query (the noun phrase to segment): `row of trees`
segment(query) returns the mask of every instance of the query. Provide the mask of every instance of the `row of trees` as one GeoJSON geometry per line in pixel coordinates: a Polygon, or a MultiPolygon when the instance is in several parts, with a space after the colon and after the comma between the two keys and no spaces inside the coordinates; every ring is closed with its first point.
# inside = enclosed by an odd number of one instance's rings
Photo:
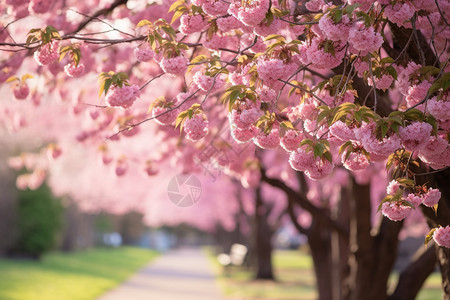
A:
{"type": "MultiPolygon", "coordinates": [[[[169,224],[185,222],[212,231],[218,221],[230,230],[235,224],[235,215],[243,209],[254,212],[260,230],[267,233],[268,224],[276,224],[280,215],[287,216],[299,231],[307,236],[314,263],[320,299],[413,299],[437,261],[441,269],[445,297],[450,295],[448,167],[450,163],[449,145],[448,1],[390,1],[273,1],[267,0],[235,1],[207,0],[140,3],[126,0],[92,2],[58,1],[45,5],[32,1],[7,1],[2,8],[6,11],[1,37],[3,90],[10,98],[1,103],[2,123],[12,132],[43,148],[38,154],[24,154],[11,160],[12,166],[29,168],[30,173],[18,177],[17,185],[34,189],[47,177],[56,194],[69,194],[84,210],[123,213],[133,209],[144,213],[147,224],[169,224]],[[425,241],[436,240],[404,270],[392,295],[387,295],[387,280],[395,261],[399,235],[416,230],[425,236],[419,211],[423,214],[431,231],[425,241]],[[166,184],[174,174],[174,168],[185,174],[202,174],[203,197],[194,210],[181,211],[168,201],[156,201],[166,198],[166,184]],[[248,190],[250,200],[240,201],[240,196],[231,197],[230,184],[237,179],[248,190]],[[99,156],[104,167],[98,166],[99,156]]],[[[269,235],[263,235],[257,248],[262,261],[270,261],[269,235]]],[[[258,277],[272,277],[270,266],[260,265],[258,277]]]]}

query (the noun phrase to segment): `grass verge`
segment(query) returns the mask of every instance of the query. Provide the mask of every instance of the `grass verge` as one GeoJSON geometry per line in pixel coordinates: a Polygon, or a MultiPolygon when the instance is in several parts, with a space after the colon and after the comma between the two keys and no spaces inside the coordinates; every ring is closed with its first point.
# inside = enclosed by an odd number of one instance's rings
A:
{"type": "MultiPolygon", "coordinates": [[[[211,248],[207,250],[208,255],[212,263],[221,288],[224,294],[232,299],[261,300],[291,300],[295,299],[312,300],[317,298],[317,293],[315,289],[315,281],[312,262],[311,258],[306,251],[280,250],[275,251],[273,257],[273,264],[276,281],[258,280],[253,280],[252,276],[252,272],[243,268],[233,268],[226,274],[218,263],[211,248]]],[[[416,300],[433,300],[442,299],[442,294],[440,284],[441,277],[439,273],[433,273],[426,281],[424,287],[419,293],[416,300]]],[[[393,274],[391,282],[394,283],[397,279],[397,274],[393,274]]]]}
{"type": "Polygon", "coordinates": [[[106,291],[116,286],[127,278],[152,259],[158,255],[156,251],[130,247],[122,247],[114,249],[104,248],[72,253],[52,253],[47,255],[40,261],[12,260],[0,259],[0,299],[5,300],[89,300],[94,299],[106,291]]]}

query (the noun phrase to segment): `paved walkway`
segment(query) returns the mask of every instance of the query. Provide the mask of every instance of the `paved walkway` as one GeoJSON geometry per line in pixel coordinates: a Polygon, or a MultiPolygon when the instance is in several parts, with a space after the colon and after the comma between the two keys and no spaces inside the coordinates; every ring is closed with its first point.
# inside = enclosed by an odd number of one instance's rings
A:
{"type": "Polygon", "coordinates": [[[222,300],[224,299],[220,292],[213,275],[206,257],[201,249],[182,249],[171,251],[157,258],[127,281],[115,289],[102,296],[97,300],[222,300]]]}

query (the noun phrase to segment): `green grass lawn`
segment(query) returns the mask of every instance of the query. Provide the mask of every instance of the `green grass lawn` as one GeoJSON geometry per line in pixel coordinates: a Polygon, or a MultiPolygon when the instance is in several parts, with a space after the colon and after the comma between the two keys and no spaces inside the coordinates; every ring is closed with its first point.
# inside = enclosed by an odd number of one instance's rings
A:
{"type": "MultiPolygon", "coordinates": [[[[251,272],[242,268],[234,268],[228,274],[224,274],[223,269],[217,262],[211,250],[207,249],[208,253],[212,261],[222,289],[226,296],[232,298],[252,300],[291,300],[295,299],[310,300],[316,299],[317,295],[315,288],[315,282],[311,257],[305,251],[294,251],[278,250],[274,252],[273,261],[274,271],[277,281],[257,280],[253,280],[251,272]]],[[[417,300],[435,300],[442,299],[442,294],[440,284],[440,273],[434,273],[428,279],[425,284],[425,288],[418,295],[417,300]]],[[[397,280],[394,274],[392,281],[397,280]]]]}
{"type": "Polygon", "coordinates": [[[123,247],[115,249],[104,248],[72,253],[54,253],[47,255],[40,261],[12,260],[0,259],[0,299],[5,300],[86,300],[93,299],[122,282],[152,259],[157,256],[157,252],[146,249],[127,247],[123,247]]]}

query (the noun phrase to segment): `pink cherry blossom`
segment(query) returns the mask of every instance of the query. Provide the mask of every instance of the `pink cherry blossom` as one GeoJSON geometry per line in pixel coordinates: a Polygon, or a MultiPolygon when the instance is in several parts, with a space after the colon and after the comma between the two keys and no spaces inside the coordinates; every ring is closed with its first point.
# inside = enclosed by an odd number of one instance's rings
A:
{"type": "Polygon", "coordinates": [[[245,126],[243,127],[247,127],[255,123],[259,118],[262,114],[262,112],[258,109],[254,107],[253,108],[247,109],[242,110],[240,114],[240,122],[245,126]]]}
{"type": "Polygon", "coordinates": [[[270,5],[269,0],[256,0],[249,2],[244,3],[244,5],[241,5],[242,2],[239,0],[233,0],[228,10],[228,12],[236,17],[243,23],[248,26],[255,26],[259,24],[263,21],[265,17],[270,5]]]}
{"type": "Polygon", "coordinates": [[[355,140],[355,134],[351,128],[340,120],[338,120],[329,127],[329,129],[332,135],[338,138],[343,141],[355,140]]]}
{"type": "Polygon", "coordinates": [[[280,138],[279,131],[277,128],[273,128],[268,134],[261,132],[253,139],[254,143],[261,148],[266,149],[274,149],[278,147],[280,143],[280,138]]]}
{"type": "Polygon", "coordinates": [[[228,17],[217,18],[216,20],[219,30],[223,32],[227,32],[232,30],[240,28],[243,25],[236,17],[232,16],[228,16],[228,17]]]}
{"type": "Polygon", "coordinates": [[[447,227],[442,227],[438,228],[434,231],[433,238],[436,243],[440,246],[443,247],[450,248],[450,226],[445,226],[447,227]]]}
{"type": "Polygon", "coordinates": [[[134,49],[133,53],[137,60],[141,62],[145,62],[149,61],[153,59],[155,54],[153,50],[149,48],[140,48],[138,47],[134,49]]]}
{"type": "Polygon", "coordinates": [[[449,145],[449,142],[440,136],[434,137],[436,136],[431,136],[429,141],[425,147],[420,150],[421,154],[429,157],[432,156],[438,155],[442,153],[446,150],[449,145]]]}
{"type": "Polygon", "coordinates": [[[140,95],[140,91],[139,86],[135,85],[128,86],[124,85],[122,88],[114,86],[110,87],[106,96],[105,99],[108,106],[115,106],[120,107],[124,109],[130,108],[133,104],[136,99],[140,95]]]}
{"type": "Polygon", "coordinates": [[[185,55],[182,55],[171,58],[167,58],[165,57],[161,60],[160,65],[164,72],[174,75],[184,75],[187,69],[188,61],[184,56],[185,55]]]}
{"type": "Polygon", "coordinates": [[[322,10],[326,5],[324,1],[325,0],[311,0],[307,2],[306,3],[306,7],[308,10],[317,12],[322,10]]]}
{"type": "Polygon", "coordinates": [[[425,206],[432,207],[436,205],[439,201],[441,197],[441,192],[437,189],[429,188],[428,192],[427,193],[423,195],[423,203],[425,206]]]}
{"type": "Polygon", "coordinates": [[[281,78],[285,75],[285,66],[282,60],[278,59],[271,59],[267,60],[259,60],[257,64],[257,69],[259,77],[268,85],[275,83],[279,83],[276,81],[281,78]]]}
{"type": "Polygon", "coordinates": [[[48,12],[51,6],[53,1],[47,0],[31,0],[29,3],[28,10],[29,8],[30,13],[35,13],[39,14],[40,13],[44,13],[48,12]]]}
{"type": "Polygon", "coordinates": [[[61,156],[62,154],[62,150],[59,146],[55,145],[51,145],[47,150],[47,156],[50,160],[54,160],[61,156]]]}
{"type": "Polygon", "coordinates": [[[317,157],[313,162],[310,168],[305,171],[305,173],[310,179],[315,180],[319,180],[323,179],[331,174],[334,168],[334,167],[333,163],[329,162],[328,160],[317,157]]]}
{"type": "Polygon", "coordinates": [[[344,151],[341,156],[341,160],[345,168],[352,171],[361,170],[366,168],[370,165],[369,161],[364,153],[360,152],[351,152],[347,159],[345,159],[347,152],[348,151],[344,151]]]}
{"type": "Polygon", "coordinates": [[[252,125],[246,128],[240,128],[235,125],[231,125],[231,134],[234,140],[239,143],[244,143],[254,138],[258,133],[258,129],[256,126],[252,125]]]}
{"type": "Polygon", "coordinates": [[[399,135],[402,141],[403,146],[410,151],[415,151],[423,149],[427,144],[430,139],[430,135],[432,130],[432,126],[428,123],[424,122],[414,122],[409,125],[405,127],[400,127],[399,131],[399,135]]]}
{"type": "Polygon", "coordinates": [[[202,8],[205,13],[212,17],[217,17],[222,16],[227,14],[227,11],[229,7],[229,3],[221,0],[205,0],[204,2],[203,0],[202,8]]]}
{"type": "Polygon", "coordinates": [[[412,207],[400,204],[401,203],[395,202],[384,202],[382,205],[382,214],[390,219],[390,220],[395,221],[400,221],[404,219],[411,213],[412,207]]]}
{"type": "Polygon", "coordinates": [[[413,193],[409,193],[405,199],[407,201],[414,205],[416,207],[417,207],[421,204],[423,200],[422,197],[418,196],[413,193]]]}
{"type": "Polygon", "coordinates": [[[259,36],[264,37],[269,36],[269,35],[278,33],[281,28],[281,21],[278,19],[274,19],[272,23],[269,25],[265,23],[262,23],[258,25],[254,28],[254,33],[259,36]]]}
{"type": "Polygon", "coordinates": [[[114,172],[117,177],[121,177],[125,175],[127,173],[128,169],[128,163],[122,160],[118,160],[114,169],[114,172]]]}
{"type": "Polygon", "coordinates": [[[391,195],[395,195],[398,190],[399,190],[401,185],[400,185],[398,181],[394,180],[390,181],[386,189],[387,194],[391,195]]]}
{"type": "Polygon", "coordinates": [[[270,88],[266,86],[261,86],[263,87],[258,87],[256,91],[259,97],[262,102],[271,103],[275,101],[276,99],[277,94],[275,90],[270,88]]]}
{"type": "Polygon", "coordinates": [[[205,115],[203,114],[195,114],[191,119],[187,119],[184,124],[183,129],[186,134],[186,138],[194,142],[199,140],[206,136],[208,132],[208,120],[207,120],[205,115]]]}
{"type": "MultiPolygon", "coordinates": [[[[394,79],[393,78],[391,75],[384,74],[380,77],[382,78],[375,78],[375,84],[377,89],[386,90],[390,88],[392,84],[394,79]]],[[[368,76],[367,80],[369,85],[372,86],[373,86],[372,78],[368,76]]]]}
{"type": "Polygon", "coordinates": [[[52,63],[56,61],[59,57],[59,53],[58,49],[60,44],[58,41],[53,41],[50,43],[48,43],[41,46],[38,50],[34,52],[34,57],[36,61],[37,61],[39,65],[47,65],[52,63]]]}
{"type": "Polygon", "coordinates": [[[299,148],[295,151],[291,152],[289,159],[289,162],[291,166],[294,170],[301,171],[305,171],[311,168],[314,163],[314,156],[312,152],[306,152],[303,148],[299,148]]]}
{"type": "Polygon", "coordinates": [[[335,41],[345,41],[348,39],[350,27],[349,23],[350,21],[347,15],[344,15],[339,23],[336,24],[332,19],[328,13],[321,17],[318,24],[321,31],[325,34],[326,38],[335,41]]]}
{"type": "Polygon", "coordinates": [[[155,121],[160,124],[163,125],[169,125],[173,123],[176,119],[178,114],[178,109],[166,108],[159,106],[155,106],[152,110],[152,117],[156,118],[155,121]]]}
{"type": "Polygon", "coordinates": [[[339,65],[342,61],[344,56],[344,50],[338,51],[341,49],[346,48],[339,45],[335,47],[335,51],[334,55],[330,52],[325,52],[325,48],[320,44],[324,41],[314,38],[310,45],[304,44],[299,47],[302,54],[303,52],[305,56],[302,57],[302,62],[306,64],[311,63],[315,68],[322,69],[327,69],[334,68],[339,65]]]}
{"type": "Polygon", "coordinates": [[[280,144],[282,148],[289,152],[294,151],[298,148],[300,143],[303,139],[303,134],[296,130],[288,129],[290,130],[287,130],[283,137],[281,139],[280,144]]]}
{"type": "Polygon", "coordinates": [[[408,87],[406,100],[409,107],[410,107],[417,104],[425,98],[430,87],[431,87],[431,83],[426,80],[419,84],[408,87]]]}
{"type": "Polygon", "coordinates": [[[406,21],[412,18],[415,12],[415,10],[413,6],[408,3],[402,3],[398,2],[394,5],[388,5],[385,7],[384,14],[386,18],[400,26],[402,26],[405,22],[406,21]]]}
{"type": "Polygon", "coordinates": [[[181,33],[186,34],[190,34],[203,31],[207,26],[208,24],[207,19],[205,19],[202,15],[198,14],[194,15],[188,15],[184,14],[186,15],[181,16],[179,29],[181,33]]]}
{"type": "Polygon", "coordinates": [[[19,84],[14,87],[13,92],[14,96],[17,100],[21,100],[26,99],[29,94],[29,88],[27,84],[19,84]]]}
{"type": "Polygon", "coordinates": [[[396,135],[385,137],[379,140],[374,136],[375,123],[367,123],[363,122],[362,126],[354,129],[356,139],[361,142],[364,147],[371,154],[371,158],[373,161],[372,154],[375,154],[380,159],[385,159],[396,150],[400,147],[400,138],[396,135]]]}
{"type": "Polygon", "coordinates": [[[450,119],[450,101],[445,101],[443,100],[437,101],[436,97],[433,98],[428,100],[427,103],[427,108],[428,112],[434,116],[437,120],[441,121],[445,121],[450,119]]]}
{"type": "Polygon", "coordinates": [[[383,42],[383,38],[379,33],[375,32],[373,27],[365,28],[364,23],[362,22],[358,22],[349,30],[349,34],[348,38],[349,44],[357,51],[353,51],[357,54],[359,51],[363,56],[370,52],[378,50],[381,46],[383,42]]]}
{"type": "Polygon", "coordinates": [[[45,170],[39,169],[35,169],[30,175],[28,178],[28,188],[31,190],[35,190],[39,188],[43,183],[46,177],[46,173],[45,170]]]}
{"type": "Polygon", "coordinates": [[[159,172],[159,171],[155,166],[155,165],[149,162],[145,165],[144,171],[147,176],[153,176],[158,174],[159,172]]]}
{"type": "Polygon", "coordinates": [[[203,42],[203,46],[211,50],[218,50],[221,48],[226,48],[228,43],[231,37],[218,35],[216,34],[217,35],[213,35],[209,40],[209,38],[203,42]]]}
{"type": "Polygon", "coordinates": [[[225,84],[225,80],[220,74],[217,76],[213,77],[205,75],[204,75],[202,71],[199,71],[194,74],[193,79],[194,83],[196,84],[198,88],[205,92],[213,92],[221,88],[225,84]]]}
{"type": "Polygon", "coordinates": [[[82,63],[75,65],[74,63],[70,63],[66,65],[65,64],[64,70],[66,74],[70,77],[79,77],[83,75],[85,71],[85,65],[82,63]]]}

